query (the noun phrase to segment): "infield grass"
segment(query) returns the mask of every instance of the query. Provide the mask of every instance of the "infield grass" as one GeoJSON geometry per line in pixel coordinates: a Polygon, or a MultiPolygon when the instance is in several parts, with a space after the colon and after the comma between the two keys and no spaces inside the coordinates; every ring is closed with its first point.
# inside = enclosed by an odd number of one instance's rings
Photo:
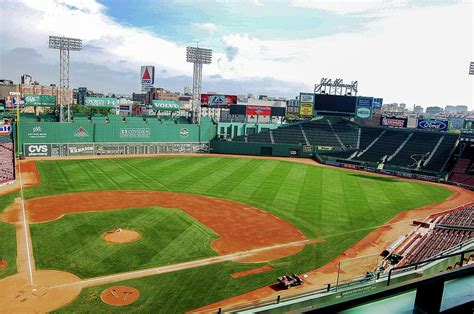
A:
{"type": "MultiPolygon", "coordinates": [[[[208,304],[274,282],[276,276],[285,273],[300,273],[322,266],[360,240],[371,231],[402,211],[440,202],[448,197],[452,192],[445,188],[411,181],[407,181],[277,160],[196,156],[192,157],[135,158],[81,160],[36,161],[42,183],[37,187],[25,190],[25,197],[30,198],[55,194],[103,190],[152,190],[202,194],[246,203],[267,211],[291,223],[298,228],[309,238],[325,238],[325,242],[312,244],[296,255],[263,264],[250,264],[227,263],[128,281],[142,291],[142,295],[137,303],[122,309],[102,305],[97,291],[101,291],[104,287],[96,287],[85,289],[79,298],[64,309],[71,311],[141,311],[180,312],[208,304]],[[231,278],[232,273],[258,267],[264,265],[272,265],[272,271],[236,279],[231,278]]],[[[31,225],[35,257],[39,268],[68,269],[86,277],[99,270],[101,274],[143,268],[143,262],[148,262],[147,267],[176,262],[187,258],[185,252],[176,245],[176,253],[162,258],[152,255],[157,250],[144,248],[134,251],[130,245],[125,251],[100,250],[100,244],[95,240],[103,230],[111,229],[102,220],[114,219],[111,211],[100,213],[85,213],[69,215],[55,222],[31,225]],[[120,261],[122,256],[128,254],[128,249],[135,254],[146,256],[127,259],[129,267],[101,265],[106,261],[120,261]],[[98,250],[89,255],[80,249],[82,239],[92,238],[88,250],[98,250]],[[67,256],[64,264],[56,260],[75,253],[81,259],[80,265],[72,266],[75,262],[67,256]],[[72,242],[67,245],[58,244],[64,237],[72,242]],[[102,219],[94,219],[94,214],[103,214],[102,219]],[[55,230],[49,236],[47,229],[55,230]]],[[[199,245],[195,256],[209,254],[208,246],[213,236],[201,230],[197,231],[199,238],[185,237],[182,246],[199,245]]],[[[148,227],[148,222],[137,218],[135,228],[142,224],[148,227]]],[[[134,222],[134,211],[130,216],[120,216],[134,222]]],[[[193,227],[175,229],[177,234],[193,227]]],[[[156,214],[162,209],[143,216],[156,214]]]]}
{"type": "Polygon", "coordinates": [[[0,258],[8,261],[8,266],[5,270],[0,270],[0,279],[14,274],[17,272],[16,259],[16,229],[14,224],[5,223],[0,221],[0,258]]]}
{"type": "Polygon", "coordinates": [[[211,242],[219,236],[190,216],[178,209],[169,209],[157,207],[109,211],[69,214],[58,220],[42,223],[30,224],[36,267],[46,269],[64,270],[75,274],[83,278],[117,273],[192,260],[217,255],[210,247],[211,242]],[[141,238],[136,242],[124,244],[112,244],[102,240],[103,234],[117,227],[136,231],[141,234],[141,238]]]}

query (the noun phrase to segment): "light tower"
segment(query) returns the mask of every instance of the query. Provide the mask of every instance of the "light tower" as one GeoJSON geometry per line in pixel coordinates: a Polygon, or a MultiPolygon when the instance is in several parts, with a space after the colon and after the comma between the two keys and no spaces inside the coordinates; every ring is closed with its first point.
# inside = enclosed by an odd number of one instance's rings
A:
{"type": "Polygon", "coordinates": [[[82,50],[82,39],[61,37],[57,36],[49,36],[49,48],[56,49],[60,49],[60,71],[59,94],[60,116],[60,122],[63,122],[64,117],[63,112],[63,108],[67,103],[68,111],[68,122],[72,121],[71,120],[70,111],[70,104],[68,101],[66,92],[69,88],[69,50],[78,51],[82,50]]]}
{"type": "Polygon", "coordinates": [[[186,56],[187,62],[193,63],[193,100],[192,104],[193,110],[193,123],[199,123],[200,117],[200,101],[202,81],[202,68],[203,64],[212,64],[212,50],[196,47],[187,47],[186,56]]]}

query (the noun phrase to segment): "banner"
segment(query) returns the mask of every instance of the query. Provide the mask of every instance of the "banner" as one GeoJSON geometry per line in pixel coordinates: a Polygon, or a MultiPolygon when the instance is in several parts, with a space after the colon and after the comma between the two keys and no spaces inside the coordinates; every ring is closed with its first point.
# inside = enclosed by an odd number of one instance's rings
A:
{"type": "Polygon", "coordinates": [[[311,103],[301,103],[300,108],[300,115],[305,116],[312,116],[313,112],[313,104],[311,103]]]}
{"type": "Polygon", "coordinates": [[[417,128],[420,129],[429,130],[444,131],[448,131],[448,121],[444,120],[424,119],[419,119],[417,123],[417,128]]]}
{"type": "Polygon", "coordinates": [[[238,99],[237,95],[227,95],[207,94],[201,94],[201,105],[204,106],[208,106],[216,108],[229,108],[230,105],[234,105],[237,104],[238,99]]]}
{"type": "Polygon", "coordinates": [[[56,96],[48,95],[24,94],[25,105],[28,106],[44,106],[51,107],[56,106],[56,96]]]}
{"type": "Polygon", "coordinates": [[[401,118],[385,117],[381,117],[380,124],[382,126],[398,128],[406,128],[408,119],[406,118],[401,118]]]}
{"type": "Polygon", "coordinates": [[[373,98],[372,104],[373,108],[381,108],[383,103],[383,99],[381,98],[373,98]]]}
{"type": "Polygon", "coordinates": [[[358,118],[365,119],[370,119],[372,115],[372,107],[360,106],[358,106],[356,110],[356,115],[358,118]]]}
{"type": "Polygon", "coordinates": [[[85,103],[84,101],[85,106],[91,107],[104,108],[116,108],[117,104],[117,100],[116,98],[102,97],[85,97],[85,103]]]}
{"type": "Polygon", "coordinates": [[[151,136],[151,129],[149,128],[121,128],[120,131],[120,138],[150,138],[151,136]]]}
{"type": "Polygon", "coordinates": [[[157,100],[156,100],[152,100],[152,104],[153,110],[162,111],[179,111],[180,109],[180,102],[178,101],[157,100]]]}
{"type": "Polygon", "coordinates": [[[363,107],[372,107],[373,105],[373,99],[374,98],[370,97],[359,96],[358,99],[358,104],[356,105],[363,107]]]}
{"type": "Polygon", "coordinates": [[[51,156],[51,144],[25,144],[25,156],[28,157],[40,157],[51,156]]]}
{"type": "Polygon", "coordinates": [[[334,147],[330,146],[317,146],[317,149],[320,151],[328,151],[333,150],[334,147]]]}
{"type": "Polygon", "coordinates": [[[140,75],[141,81],[141,88],[142,92],[146,92],[153,88],[154,81],[155,67],[153,66],[141,66],[141,77],[140,75]]]}
{"type": "Polygon", "coordinates": [[[9,124],[0,124],[0,136],[3,136],[10,135],[10,134],[12,130],[12,126],[9,124]]]}
{"type": "Polygon", "coordinates": [[[301,106],[302,103],[309,103],[313,104],[314,102],[314,93],[306,93],[300,92],[299,101],[301,106]]]}
{"type": "Polygon", "coordinates": [[[249,116],[270,116],[271,114],[271,106],[264,106],[252,105],[248,105],[246,108],[246,114],[249,116]]]}

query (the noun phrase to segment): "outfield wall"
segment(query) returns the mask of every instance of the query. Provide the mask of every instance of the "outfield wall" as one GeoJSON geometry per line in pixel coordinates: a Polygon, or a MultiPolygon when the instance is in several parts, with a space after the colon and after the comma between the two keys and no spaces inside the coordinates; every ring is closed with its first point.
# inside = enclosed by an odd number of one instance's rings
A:
{"type": "Polygon", "coordinates": [[[36,123],[21,123],[19,133],[19,141],[22,154],[27,157],[63,156],[84,155],[106,155],[139,154],[181,153],[204,152],[209,152],[209,143],[216,135],[216,125],[212,124],[193,125],[188,124],[130,123],[60,123],[38,122],[36,123]]]}
{"type": "Polygon", "coordinates": [[[231,141],[212,140],[210,144],[210,150],[212,153],[231,154],[245,155],[266,156],[291,157],[308,157],[312,156],[314,147],[308,145],[288,144],[255,143],[251,143],[231,141]]]}

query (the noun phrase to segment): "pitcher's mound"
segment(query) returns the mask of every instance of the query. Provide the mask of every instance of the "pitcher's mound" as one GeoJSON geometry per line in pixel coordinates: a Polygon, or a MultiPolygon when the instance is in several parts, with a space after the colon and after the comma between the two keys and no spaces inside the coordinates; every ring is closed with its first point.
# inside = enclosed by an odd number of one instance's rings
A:
{"type": "Polygon", "coordinates": [[[140,233],[136,232],[136,231],[119,228],[116,228],[112,230],[107,232],[103,235],[103,239],[108,242],[113,243],[129,243],[133,242],[138,241],[141,237],[140,233]]]}
{"type": "Polygon", "coordinates": [[[2,259],[0,259],[0,271],[1,271],[7,268],[8,264],[8,262],[6,260],[2,259]]]}
{"type": "Polygon", "coordinates": [[[115,306],[125,306],[131,304],[137,300],[140,294],[139,290],[135,288],[126,286],[113,286],[103,291],[101,295],[101,299],[104,303],[115,306]]]}

